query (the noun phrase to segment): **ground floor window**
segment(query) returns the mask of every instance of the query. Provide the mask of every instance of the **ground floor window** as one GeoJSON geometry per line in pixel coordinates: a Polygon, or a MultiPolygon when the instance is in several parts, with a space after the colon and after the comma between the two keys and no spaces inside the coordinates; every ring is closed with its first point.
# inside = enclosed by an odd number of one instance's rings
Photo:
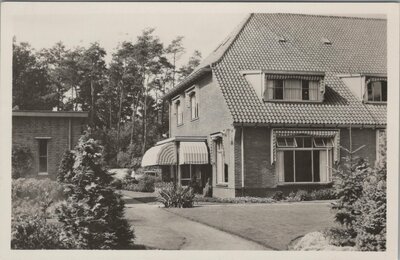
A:
{"type": "Polygon", "coordinates": [[[333,144],[333,140],[326,138],[298,137],[291,138],[277,138],[277,171],[279,175],[279,181],[291,183],[296,182],[328,182],[331,178],[333,144]]]}
{"type": "Polygon", "coordinates": [[[201,183],[201,169],[200,165],[196,165],[189,164],[185,165],[180,165],[181,176],[180,177],[181,184],[182,186],[186,186],[190,185],[191,182],[196,182],[201,183]]]}
{"type": "Polygon", "coordinates": [[[224,150],[222,137],[215,140],[216,159],[215,157],[216,169],[217,184],[227,184],[228,182],[228,166],[225,162],[224,155],[224,150]]]}

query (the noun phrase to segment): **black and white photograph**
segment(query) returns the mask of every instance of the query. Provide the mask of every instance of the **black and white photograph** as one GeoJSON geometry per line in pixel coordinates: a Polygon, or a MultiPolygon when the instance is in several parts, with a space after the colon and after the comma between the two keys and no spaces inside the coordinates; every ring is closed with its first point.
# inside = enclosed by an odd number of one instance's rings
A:
{"type": "Polygon", "coordinates": [[[21,255],[45,258],[48,252],[68,259],[69,252],[94,259],[143,258],[153,254],[153,259],[164,259],[168,250],[170,259],[184,258],[177,250],[186,250],[185,258],[279,259],[283,257],[305,259],[398,259],[398,243],[399,5],[394,3],[369,4],[363,3],[344,4],[192,3],[39,3],[2,3],[1,76],[1,162],[3,170],[0,182],[2,211],[1,259],[21,259],[21,255]]]}

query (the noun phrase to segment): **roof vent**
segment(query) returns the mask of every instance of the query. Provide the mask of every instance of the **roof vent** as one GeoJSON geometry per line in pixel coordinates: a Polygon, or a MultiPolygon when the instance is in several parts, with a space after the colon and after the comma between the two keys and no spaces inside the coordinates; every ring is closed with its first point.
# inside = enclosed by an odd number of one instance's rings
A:
{"type": "Polygon", "coordinates": [[[332,42],[328,39],[324,37],[321,39],[321,40],[324,45],[332,45],[332,42]]]}
{"type": "Polygon", "coordinates": [[[286,42],[288,42],[286,41],[288,40],[283,37],[279,37],[278,41],[283,43],[286,42]]]}

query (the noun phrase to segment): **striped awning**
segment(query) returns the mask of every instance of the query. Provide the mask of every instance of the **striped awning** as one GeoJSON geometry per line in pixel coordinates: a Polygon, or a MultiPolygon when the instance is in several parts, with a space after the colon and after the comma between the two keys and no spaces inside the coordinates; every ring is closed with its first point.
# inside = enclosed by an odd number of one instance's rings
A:
{"type": "Polygon", "coordinates": [[[141,167],[160,165],[175,165],[177,161],[175,143],[173,142],[168,142],[170,143],[160,144],[162,145],[157,145],[147,150],[142,159],[141,167]]]}
{"type": "Polygon", "coordinates": [[[180,165],[185,164],[208,164],[208,152],[207,147],[205,142],[180,142],[179,155],[179,163],[180,165]]]}

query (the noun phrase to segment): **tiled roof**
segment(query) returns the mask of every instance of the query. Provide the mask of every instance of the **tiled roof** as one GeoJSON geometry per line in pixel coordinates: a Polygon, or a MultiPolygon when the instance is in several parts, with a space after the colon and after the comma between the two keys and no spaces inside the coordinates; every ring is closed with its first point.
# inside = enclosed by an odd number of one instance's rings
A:
{"type": "Polygon", "coordinates": [[[212,67],[235,123],[281,124],[330,125],[382,125],[386,124],[386,105],[364,104],[353,95],[340,78],[334,75],[341,73],[386,73],[386,20],[376,19],[307,15],[289,14],[253,14],[244,24],[224,53],[212,67]],[[325,99],[323,103],[277,103],[260,101],[254,90],[239,72],[243,70],[326,71],[326,88],[325,99]],[[323,39],[328,39],[332,44],[327,46],[322,43],[323,39]],[[280,42],[279,38],[284,38],[287,42],[280,42]]]}

